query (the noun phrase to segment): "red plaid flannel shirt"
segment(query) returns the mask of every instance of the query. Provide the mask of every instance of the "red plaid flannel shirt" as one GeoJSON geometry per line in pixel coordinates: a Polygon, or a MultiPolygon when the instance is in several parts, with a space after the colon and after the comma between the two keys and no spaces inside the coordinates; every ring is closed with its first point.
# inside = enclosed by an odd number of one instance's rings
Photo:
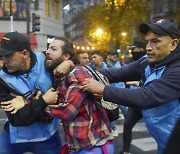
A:
{"type": "Polygon", "coordinates": [[[69,86],[67,90],[64,79],[58,87],[60,92],[59,97],[59,104],[56,106],[50,108],[50,111],[52,115],[56,117],[61,119],[62,121],[65,133],[66,140],[70,151],[78,151],[80,150],[89,148],[95,145],[96,145],[97,142],[106,137],[109,136],[110,132],[110,123],[108,119],[107,115],[104,109],[99,107],[93,103],[93,95],[87,92],[84,92],[79,88],[82,84],[85,78],[94,78],[91,74],[85,67],[81,66],[76,66],[70,73],[68,77],[69,86]],[[101,120],[97,128],[94,127],[95,125],[99,120],[100,119],[101,120]]]}

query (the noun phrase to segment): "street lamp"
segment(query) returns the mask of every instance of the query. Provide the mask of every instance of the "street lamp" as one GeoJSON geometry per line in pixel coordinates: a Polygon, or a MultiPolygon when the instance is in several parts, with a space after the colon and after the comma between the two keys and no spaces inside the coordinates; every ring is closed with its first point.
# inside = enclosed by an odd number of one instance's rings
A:
{"type": "Polygon", "coordinates": [[[83,46],[80,48],[83,50],[85,50],[85,47],[83,46]]]}
{"type": "Polygon", "coordinates": [[[102,35],[103,31],[100,27],[99,30],[98,28],[96,32],[97,36],[102,35]]]}
{"type": "Polygon", "coordinates": [[[123,32],[120,34],[124,37],[128,34],[125,32],[123,32]]]}

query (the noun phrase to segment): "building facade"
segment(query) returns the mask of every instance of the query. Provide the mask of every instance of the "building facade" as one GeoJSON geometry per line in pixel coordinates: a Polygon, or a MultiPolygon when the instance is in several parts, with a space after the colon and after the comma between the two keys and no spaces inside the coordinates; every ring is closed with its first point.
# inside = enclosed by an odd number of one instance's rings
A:
{"type": "Polygon", "coordinates": [[[180,0],[153,0],[152,6],[152,10],[151,19],[152,21],[156,21],[163,18],[166,18],[174,20],[179,24],[180,24],[180,22],[175,20],[177,19],[175,17],[177,16],[175,16],[177,9],[180,9],[180,0]]]}
{"type": "Polygon", "coordinates": [[[83,38],[83,26],[85,22],[83,18],[83,10],[96,4],[97,3],[104,3],[104,0],[71,0],[69,4],[69,8],[68,10],[64,10],[64,28],[66,36],[70,38],[74,43],[74,44],[78,44],[82,46],[85,45],[86,45],[86,43],[83,38]]]}
{"type": "MultiPolygon", "coordinates": [[[[30,34],[31,47],[35,50],[42,51],[46,50],[47,48],[48,41],[54,37],[59,36],[64,36],[63,19],[63,8],[66,2],[65,1],[67,0],[0,0],[0,23],[1,27],[0,32],[2,38],[3,34],[12,31],[17,31],[21,33],[26,34],[27,32],[27,22],[28,12],[31,20],[32,14],[33,13],[40,15],[40,30],[39,32],[31,33],[30,34]],[[29,9],[27,9],[27,4],[29,4],[29,9]],[[14,18],[10,18],[10,16],[12,17],[14,18]]],[[[30,21],[29,24],[29,28],[30,32],[32,32],[32,21],[30,21]]]]}

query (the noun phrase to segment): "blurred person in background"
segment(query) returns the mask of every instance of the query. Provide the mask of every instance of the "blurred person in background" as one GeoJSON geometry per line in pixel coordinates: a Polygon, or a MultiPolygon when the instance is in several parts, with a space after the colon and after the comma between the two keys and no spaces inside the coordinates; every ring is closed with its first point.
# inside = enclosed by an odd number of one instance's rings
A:
{"type": "MultiPolygon", "coordinates": [[[[108,68],[120,68],[122,66],[120,61],[119,60],[117,51],[114,49],[112,49],[108,51],[107,54],[107,62],[108,68]]],[[[111,124],[112,133],[114,136],[118,136],[118,132],[116,126],[115,121],[112,121],[111,124]]],[[[122,115],[123,113],[124,118],[126,117],[127,111],[127,107],[123,106],[124,105],[119,105],[119,110],[120,108],[122,115]]],[[[118,88],[125,88],[125,83],[123,82],[119,82],[117,83],[112,83],[111,85],[118,88]]],[[[121,114],[120,117],[121,119],[121,114]]]]}
{"type": "Polygon", "coordinates": [[[132,46],[130,46],[132,57],[133,61],[136,61],[140,59],[138,58],[144,57],[142,56],[146,55],[146,42],[143,40],[135,40],[132,46]]]}
{"type": "Polygon", "coordinates": [[[108,67],[106,63],[103,58],[102,52],[98,51],[94,51],[91,56],[91,66],[90,67],[95,70],[96,70],[104,68],[108,68],[108,67]]]}
{"type": "MultiPolygon", "coordinates": [[[[128,110],[124,123],[123,132],[123,152],[122,150],[121,154],[130,154],[130,147],[132,140],[132,130],[135,125],[142,117],[142,113],[140,108],[133,108],[129,107],[128,110]]],[[[135,40],[132,46],[130,47],[133,61],[135,61],[141,58],[146,55],[146,42],[143,40],[135,40]]],[[[129,89],[134,89],[139,88],[139,81],[128,81],[130,82],[126,82],[127,87],[131,88],[129,89]]]]}
{"type": "Polygon", "coordinates": [[[90,59],[89,61],[89,56],[88,52],[80,50],[79,49],[76,53],[77,58],[80,64],[85,65],[89,65],[90,59]]]}
{"type": "MultiPolygon", "coordinates": [[[[107,62],[108,68],[121,68],[122,66],[121,62],[119,60],[117,50],[112,49],[108,51],[107,54],[108,59],[107,62]]],[[[123,82],[119,82],[117,83],[113,83],[111,84],[115,87],[121,88],[125,88],[125,83],[123,82]]],[[[123,115],[125,117],[127,113],[127,107],[120,105],[119,104],[119,108],[120,108],[123,115]]]]}

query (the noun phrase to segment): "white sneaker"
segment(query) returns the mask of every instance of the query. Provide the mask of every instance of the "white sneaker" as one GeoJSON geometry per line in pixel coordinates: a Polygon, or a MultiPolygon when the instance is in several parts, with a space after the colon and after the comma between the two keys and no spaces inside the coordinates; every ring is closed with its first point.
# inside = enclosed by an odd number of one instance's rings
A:
{"type": "Polygon", "coordinates": [[[113,131],[112,129],[112,135],[115,137],[119,136],[118,135],[118,131],[117,130],[113,131]]]}
{"type": "Polygon", "coordinates": [[[124,118],[123,114],[119,114],[119,116],[118,120],[124,120],[124,118]]]}

